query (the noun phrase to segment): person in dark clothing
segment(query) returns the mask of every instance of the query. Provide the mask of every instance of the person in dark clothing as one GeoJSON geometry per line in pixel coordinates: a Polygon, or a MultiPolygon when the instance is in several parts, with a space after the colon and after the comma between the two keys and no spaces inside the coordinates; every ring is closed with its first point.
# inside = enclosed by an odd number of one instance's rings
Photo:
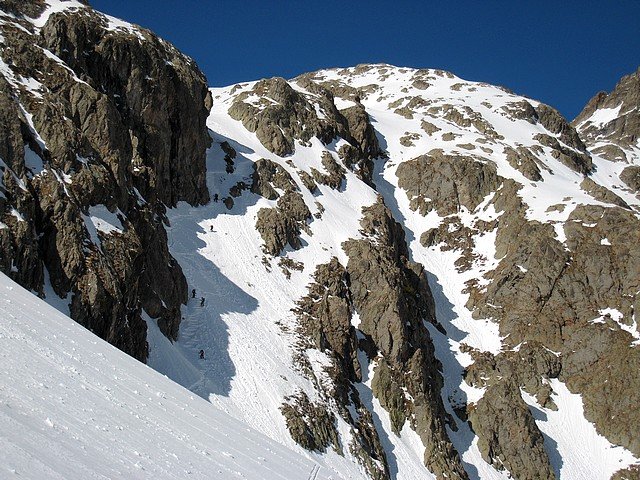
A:
{"type": "Polygon", "coordinates": [[[201,298],[200,306],[203,307],[205,303],[205,299],[206,298],[202,297],[201,298]]]}
{"type": "Polygon", "coordinates": [[[192,292],[192,298],[195,298],[196,296],[196,289],[193,289],[192,292]]]}
{"type": "Polygon", "coordinates": [[[201,359],[205,359],[205,354],[204,350],[201,349],[199,353],[199,358],[201,359]]]}
{"type": "Polygon", "coordinates": [[[213,232],[214,231],[213,228],[214,228],[212,224],[210,227],[210,231],[213,232]]]}
{"type": "Polygon", "coordinates": [[[219,200],[219,196],[216,192],[216,194],[214,194],[213,199],[215,203],[216,201],[216,204],[219,200]]]}

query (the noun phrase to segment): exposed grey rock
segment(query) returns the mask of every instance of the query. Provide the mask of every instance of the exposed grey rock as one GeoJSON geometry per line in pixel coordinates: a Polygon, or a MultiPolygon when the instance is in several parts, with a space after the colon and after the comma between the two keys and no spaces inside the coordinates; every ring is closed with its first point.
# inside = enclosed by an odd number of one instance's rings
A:
{"type": "Polygon", "coordinates": [[[357,357],[357,342],[355,329],[351,324],[351,313],[353,308],[351,301],[346,270],[334,257],[329,263],[318,266],[314,276],[315,282],[309,286],[309,294],[300,301],[297,313],[300,318],[301,327],[305,335],[312,340],[314,345],[321,350],[329,350],[335,354],[345,373],[345,378],[354,381],[359,381],[361,377],[360,367],[357,357]]]}
{"type": "Polygon", "coordinates": [[[537,114],[538,120],[548,131],[558,136],[559,140],[566,145],[586,154],[586,147],[575,130],[556,109],[544,104],[539,104],[535,109],[537,114]]]}
{"type": "Polygon", "coordinates": [[[346,122],[338,116],[337,111],[333,106],[333,118],[322,119],[317,116],[314,106],[303,95],[292,88],[284,79],[278,77],[259,81],[251,92],[246,92],[237,96],[229,109],[229,115],[233,118],[242,122],[246,129],[255,133],[263,145],[272,152],[280,156],[287,156],[295,151],[294,139],[305,143],[314,136],[320,139],[327,144],[341,132],[345,138],[346,122]],[[256,106],[243,101],[251,94],[256,94],[264,100],[262,105],[256,106]]]}
{"type": "Polygon", "coordinates": [[[413,133],[409,132],[405,132],[405,133],[400,139],[400,144],[406,147],[416,146],[413,142],[414,140],[418,140],[421,138],[420,134],[413,133]]]}
{"type": "Polygon", "coordinates": [[[530,150],[524,147],[519,147],[516,149],[509,147],[505,147],[505,152],[507,156],[507,160],[511,166],[522,173],[527,179],[534,181],[538,181],[542,180],[541,172],[539,166],[540,161],[538,159],[530,150]]]}
{"type": "Polygon", "coordinates": [[[382,154],[376,135],[364,107],[360,104],[357,92],[341,84],[328,82],[318,83],[313,79],[313,73],[293,79],[312,95],[306,95],[293,89],[284,79],[274,78],[258,82],[252,90],[238,94],[229,110],[230,117],[242,122],[249,131],[255,132],[262,144],[273,153],[282,156],[289,155],[294,152],[296,139],[305,145],[313,136],[327,144],[337,137],[345,139],[353,150],[340,153],[345,165],[356,173],[369,184],[373,167],[371,160],[382,154]],[[355,102],[354,106],[338,111],[334,103],[334,94],[348,97],[355,102]],[[258,105],[244,102],[251,95],[258,95],[258,105]],[[318,115],[316,108],[323,113],[318,115]]]}
{"type": "MultiPolygon", "coordinates": [[[[42,85],[39,96],[7,78],[0,78],[0,155],[7,166],[3,171],[3,198],[0,202],[0,216],[9,228],[0,230],[0,268],[27,288],[42,292],[45,267],[55,292],[62,297],[72,294],[70,313],[73,318],[124,351],[143,361],[147,357],[146,325],[141,316],[142,309],[157,319],[161,329],[171,340],[176,338],[180,320],[179,305],[187,299],[187,284],[178,265],[168,252],[163,224],[164,206],[184,200],[197,205],[209,199],[205,181],[205,151],[210,142],[205,123],[210,102],[205,78],[192,61],[144,29],[137,36],[125,31],[109,31],[106,19],[89,8],[52,14],[38,36],[29,32],[30,26],[23,18],[2,23],[3,48],[0,54],[16,75],[37,80],[42,85]],[[119,211],[123,232],[98,233],[98,240],[91,237],[84,222],[89,207],[102,204],[113,213],[119,211]],[[31,170],[26,169],[25,154],[31,164],[41,162],[43,167],[31,170]],[[40,138],[36,137],[21,109],[27,111],[40,138]],[[11,221],[9,213],[15,209],[24,221],[11,221]]],[[[43,3],[34,1],[8,4],[18,15],[37,17],[43,3]]]]}
{"type": "Polygon", "coordinates": [[[597,153],[611,160],[627,160],[622,149],[626,149],[636,144],[640,135],[640,112],[637,108],[640,103],[640,67],[636,72],[623,77],[611,93],[600,92],[593,97],[572,123],[579,131],[581,136],[590,147],[596,144],[609,143],[609,149],[599,149],[597,153]],[[617,115],[605,124],[593,123],[588,119],[599,109],[618,109],[617,115]]]}
{"type": "Polygon", "coordinates": [[[229,143],[224,141],[219,145],[225,154],[224,159],[226,166],[225,170],[227,174],[232,174],[235,170],[235,165],[234,161],[237,155],[237,153],[229,143]]]}
{"type": "Polygon", "coordinates": [[[423,214],[435,208],[442,217],[457,212],[462,205],[471,211],[490,193],[496,190],[499,184],[495,164],[481,162],[470,156],[450,155],[443,154],[441,150],[433,150],[427,154],[402,163],[398,167],[396,172],[399,187],[405,190],[411,202],[411,207],[423,214]]]}
{"type": "Polygon", "coordinates": [[[304,392],[288,397],[280,409],[286,420],[287,426],[293,439],[304,448],[311,451],[325,452],[330,445],[338,452],[342,452],[337,430],[335,424],[336,420],[334,415],[322,406],[312,403],[304,392]]]}
{"type": "Polygon", "coordinates": [[[525,120],[530,123],[536,124],[538,120],[538,113],[534,107],[526,100],[516,102],[512,102],[502,107],[502,110],[506,113],[508,118],[518,119],[525,120]]]}
{"type": "MultiPolygon", "coordinates": [[[[502,259],[490,276],[491,282],[483,292],[472,287],[468,306],[481,318],[493,317],[499,321],[501,334],[508,335],[508,344],[514,346],[521,342],[537,342],[561,354],[562,366],[560,376],[572,391],[582,393],[586,415],[607,438],[636,452],[640,446],[631,432],[640,425],[640,421],[630,404],[640,386],[632,372],[639,360],[638,350],[630,347],[632,337],[611,321],[607,326],[589,323],[604,305],[619,310],[627,321],[632,317],[640,284],[639,226],[636,217],[626,209],[594,206],[577,206],[565,224],[566,249],[555,239],[552,226],[523,221],[522,214],[507,214],[517,210],[517,196],[505,189],[495,207],[508,209],[501,218],[496,240],[497,256],[502,259]],[[608,381],[603,389],[603,377],[608,381]]],[[[520,385],[525,386],[528,381],[520,379],[520,385]]]]}
{"type": "Polygon", "coordinates": [[[358,101],[356,105],[340,111],[340,114],[346,119],[349,131],[350,139],[358,146],[361,153],[365,158],[370,159],[374,158],[380,155],[381,151],[375,131],[363,106],[358,101]]]}
{"type": "Polygon", "coordinates": [[[441,130],[440,128],[436,126],[431,123],[424,120],[422,120],[421,123],[421,127],[423,131],[429,135],[431,135],[441,130]]]}
{"type": "Polygon", "coordinates": [[[324,151],[322,157],[322,164],[327,173],[322,173],[317,170],[312,168],[313,179],[317,182],[328,186],[334,189],[339,189],[342,187],[342,183],[345,179],[345,169],[335,161],[331,153],[324,151]]]}
{"type": "Polygon", "coordinates": [[[34,0],[30,1],[18,0],[4,0],[2,7],[4,10],[18,17],[18,18],[26,16],[32,18],[38,18],[44,11],[46,4],[44,0],[34,0]]]}
{"type": "Polygon", "coordinates": [[[539,143],[552,149],[551,155],[566,166],[579,173],[586,175],[592,172],[592,168],[593,168],[591,156],[586,152],[579,152],[572,148],[568,148],[560,143],[555,137],[545,134],[536,134],[533,139],[539,142],[539,143]]]}
{"type": "Polygon", "coordinates": [[[286,245],[290,246],[294,249],[299,249],[302,245],[299,237],[302,230],[307,229],[307,221],[311,219],[311,214],[301,195],[297,192],[292,191],[288,191],[279,198],[275,208],[263,208],[258,211],[256,224],[256,228],[262,237],[264,242],[264,249],[266,253],[274,256],[279,254],[286,245]]]}
{"type": "Polygon", "coordinates": [[[496,140],[504,139],[480,114],[469,107],[460,108],[447,104],[439,106],[430,107],[428,111],[432,114],[439,114],[445,119],[461,127],[466,128],[472,127],[489,139],[496,140]]]}
{"type": "Polygon", "coordinates": [[[364,108],[359,102],[354,106],[340,111],[347,123],[349,130],[349,139],[352,147],[349,152],[344,145],[339,152],[346,166],[356,173],[361,180],[372,186],[373,159],[384,155],[379,145],[375,131],[364,108]]]}
{"type": "Polygon", "coordinates": [[[313,176],[308,173],[304,171],[300,171],[299,174],[301,180],[304,186],[312,193],[316,193],[317,189],[317,185],[314,180],[313,176]]]}
{"type": "Polygon", "coordinates": [[[629,166],[624,168],[620,175],[620,179],[630,188],[636,193],[640,193],[640,166],[629,166]]]}
{"type": "Polygon", "coordinates": [[[363,403],[354,384],[362,379],[357,353],[358,345],[356,330],[351,323],[353,307],[349,289],[349,279],[345,269],[335,257],[327,264],[320,265],[316,270],[313,283],[309,286],[309,294],[300,300],[295,311],[299,319],[299,332],[313,347],[329,354],[333,361],[333,366],[325,370],[333,382],[330,387],[324,382],[317,382],[320,392],[334,402],[327,401],[337,409],[343,419],[352,426],[351,433],[353,441],[348,448],[366,469],[370,476],[380,480],[389,478],[389,469],[384,451],[370,413],[363,403]],[[353,410],[346,407],[351,404],[353,410]],[[352,415],[354,409],[357,415],[352,415]]]}
{"type": "Polygon", "coordinates": [[[604,203],[609,203],[628,209],[630,209],[629,205],[617,195],[613,192],[605,187],[594,182],[591,178],[585,177],[583,181],[581,182],[580,187],[595,199],[604,203]]]}
{"type": "Polygon", "coordinates": [[[297,187],[290,175],[283,167],[272,161],[265,159],[261,159],[253,164],[254,172],[252,176],[253,182],[251,186],[251,191],[270,200],[277,200],[281,195],[274,189],[276,188],[282,191],[296,190],[297,187]]]}
{"type": "Polygon", "coordinates": [[[499,470],[507,469],[514,478],[524,480],[548,480],[555,479],[555,475],[551,467],[548,456],[545,450],[543,438],[528,407],[521,397],[518,384],[506,378],[488,386],[478,403],[469,409],[469,417],[473,430],[478,436],[478,447],[484,459],[499,470]]]}
{"type": "MultiPolygon", "coordinates": [[[[42,45],[63,60],[80,78],[84,78],[96,92],[105,92],[95,98],[96,106],[110,104],[117,110],[119,119],[128,129],[123,136],[136,137],[138,157],[142,160],[141,173],[131,170],[135,185],[147,201],[157,200],[172,206],[182,199],[196,205],[209,201],[205,178],[205,150],[211,143],[205,125],[208,112],[205,105],[208,95],[206,80],[193,61],[146,30],[142,30],[145,42],[124,34],[109,34],[104,20],[99,15],[53,14],[41,31],[42,45]]],[[[89,103],[83,107],[84,94],[80,94],[81,84],[74,82],[66,97],[71,107],[79,110],[72,118],[83,114],[82,110],[91,108],[89,103]]],[[[100,135],[106,132],[97,130],[102,123],[99,111],[94,114],[88,110],[80,121],[86,128],[85,133],[91,142],[91,134],[100,135]]],[[[37,128],[47,134],[46,121],[49,117],[36,115],[35,122],[37,128]]],[[[116,144],[128,147],[126,139],[114,139],[116,144]]],[[[105,125],[114,135],[119,129],[105,125]]],[[[123,163],[130,158],[129,154],[122,159],[123,163]]],[[[100,143],[96,137],[92,143],[100,143]]]]}
{"type": "Polygon", "coordinates": [[[640,440],[637,435],[640,416],[637,407],[636,393],[640,385],[637,373],[640,366],[640,355],[637,348],[630,347],[630,335],[617,327],[613,321],[601,324],[578,324],[565,327],[566,340],[563,350],[563,366],[560,378],[565,381],[570,391],[581,392],[586,418],[595,424],[598,431],[614,444],[623,445],[636,455],[640,452],[640,440]]]}
{"type": "Polygon", "coordinates": [[[550,395],[552,391],[549,385],[545,380],[558,377],[561,371],[562,363],[560,356],[536,342],[524,342],[517,349],[504,351],[497,355],[493,355],[487,352],[471,352],[475,362],[465,370],[465,380],[471,385],[481,388],[500,381],[500,379],[510,379],[523,388],[529,393],[535,396],[540,405],[547,408],[557,409],[550,395]]]}
{"type": "Polygon", "coordinates": [[[362,231],[364,239],[346,241],[344,248],[349,258],[347,269],[351,283],[350,287],[353,303],[360,316],[361,322],[359,328],[371,341],[379,355],[372,384],[374,394],[389,413],[394,431],[399,432],[405,421],[409,420],[425,445],[425,464],[438,478],[468,478],[448,437],[445,426],[456,427],[445,411],[440,394],[442,379],[430,336],[423,323],[424,319],[436,324],[433,299],[421,266],[409,261],[402,228],[394,220],[385,205],[380,201],[370,207],[363,208],[362,231]],[[404,387],[409,397],[401,393],[404,387]]]}

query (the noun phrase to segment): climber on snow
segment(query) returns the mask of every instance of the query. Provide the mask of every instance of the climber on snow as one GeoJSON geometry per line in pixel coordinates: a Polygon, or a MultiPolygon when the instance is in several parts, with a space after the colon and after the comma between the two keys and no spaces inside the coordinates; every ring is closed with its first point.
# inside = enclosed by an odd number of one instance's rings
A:
{"type": "Polygon", "coordinates": [[[205,353],[203,349],[201,349],[199,353],[199,358],[201,359],[205,359],[205,353]]]}
{"type": "Polygon", "coordinates": [[[192,298],[195,298],[196,296],[196,289],[192,289],[192,298]]]}
{"type": "Polygon", "coordinates": [[[201,297],[200,306],[203,307],[205,303],[205,297],[201,297]]]}

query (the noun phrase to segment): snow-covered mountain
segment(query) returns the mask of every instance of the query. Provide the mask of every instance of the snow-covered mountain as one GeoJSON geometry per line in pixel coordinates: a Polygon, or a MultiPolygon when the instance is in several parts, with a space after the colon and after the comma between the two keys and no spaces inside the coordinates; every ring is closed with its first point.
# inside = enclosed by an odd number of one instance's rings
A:
{"type": "Polygon", "coordinates": [[[0,262],[3,271],[94,332],[210,402],[211,418],[232,418],[298,454],[280,454],[301,469],[286,472],[290,478],[363,478],[584,479],[637,478],[640,453],[640,336],[635,313],[640,307],[639,72],[624,78],[611,94],[598,94],[571,125],[551,107],[491,85],[463,80],[448,72],[374,65],[319,71],[290,80],[275,78],[207,90],[195,63],[149,32],[93,11],[78,2],[46,1],[7,6],[2,17],[2,160],[0,262]]]}

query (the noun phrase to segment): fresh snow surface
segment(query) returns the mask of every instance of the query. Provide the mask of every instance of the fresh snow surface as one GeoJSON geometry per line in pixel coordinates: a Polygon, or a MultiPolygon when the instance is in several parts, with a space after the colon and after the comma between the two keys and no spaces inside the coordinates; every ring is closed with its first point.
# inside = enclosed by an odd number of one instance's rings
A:
{"type": "Polygon", "coordinates": [[[30,19],[32,24],[38,29],[42,28],[52,14],[71,10],[86,8],[82,3],[76,0],[45,0],[46,7],[45,10],[38,18],[30,19]]]}
{"type": "Polygon", "coordinates": [[[276,443],[220,411],[170,380],[111,346],[24,289],[0,273],[0,372],[2,376],[0,389],[0,478],[83,480],[89,478],[158,479],[210,478],[283,479],[335,479],[317,464],[276,443]]]}
{"type": "Polygon", "coordinates": [[[581,123],[577,125],[577,128],[581,128],[590,124],[597,128],[600,128],[605,125],[611,121],[616,119],[619,115],[622,104],[614,108],[604,108],[596,109],[592,115],[581,123]]]}
{"type": "Polygon", "coordinates": [[[528,404],[536,422],[544,437],[545,446],[557,477],[561,479],[574,479],[607,480],[617,471],[638,462],[630,452],[621,447],[613,445],[605,438],[597,433],[594,425],[584,418],[583,405],[581,396],[570,392],[566,386],[557,379],[551,379],[550,384],[554,391],[552,398],[558,408],[557,411],[540,407],[533,396],[521,391],[524,401],[528,404]]]}

